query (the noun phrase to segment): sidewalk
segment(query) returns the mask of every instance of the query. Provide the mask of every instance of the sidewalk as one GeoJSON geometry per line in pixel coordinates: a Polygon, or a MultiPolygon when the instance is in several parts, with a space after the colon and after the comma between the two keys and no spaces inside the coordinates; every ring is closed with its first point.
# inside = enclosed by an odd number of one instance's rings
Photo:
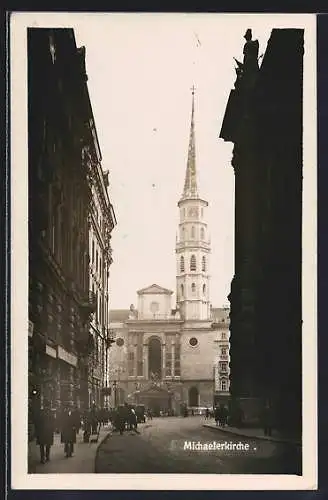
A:
{"type": "Polygon", "coordinates": [[[50,461],[44,464],[40,464],[40,457],[39,448],[35,442],[29,443],[28,452],[28,473],[43,473],[47,474],[56,473],[95,473],[95,460],[98,447],[111,431],[111,426],[102,426],[99,435],[98,443],[83,443],[83,433],[81,430],[77,436],[77,441],[74,447],[74,453],[72,457],[66,458],[64,451],[64,446],[60,441],[60,434],[54,434],[54,444],[51,448],[50,457],[50,461]]]}
{"type": "Polygon", "coordinates": [[[268,436],[264,435],[263,429],[259,428],[239,428],[227,426],[224,427],[216,426],[216,424],[210,424],[205,423],[207,424],[203,424],[203,427],[214,429],[219,431],[226,432],[238,436],[251,438],[264,440],[281,443],[291,444],[301,446],[301,442],[294,439],[285,437],[280,435],[278,431],[274,430],[272,432],[272,436],[268,436]]]}

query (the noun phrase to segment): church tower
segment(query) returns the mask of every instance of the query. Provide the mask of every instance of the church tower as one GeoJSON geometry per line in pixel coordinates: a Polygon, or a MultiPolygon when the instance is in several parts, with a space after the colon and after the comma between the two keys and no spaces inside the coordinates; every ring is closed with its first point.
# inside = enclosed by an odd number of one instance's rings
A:
{"type": "Polygon", "coordinates": [[[210,242],[206,217],[206,210],[209,203],[201,198],[198,193],[196,163],[195,138],[194,109],[194,87],[192,93],[192,108],[188,155],[185,180],[183,192],[178,204],[180,215],[179,229],[176,244],[177,274],[177,304],[182,318],[186,320],[210,320],[209,271],[210,242]]]}

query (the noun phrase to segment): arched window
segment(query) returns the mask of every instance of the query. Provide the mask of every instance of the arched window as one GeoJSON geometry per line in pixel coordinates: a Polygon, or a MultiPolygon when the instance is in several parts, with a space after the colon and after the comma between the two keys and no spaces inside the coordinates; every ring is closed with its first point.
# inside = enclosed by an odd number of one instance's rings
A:
{"type": "Polygon", "coordinates": [[[157,337],[153,337],[149,340],[148,347],[148,361],[149,377],[152,378],[154,377],[161,380],[162,370],[162,347],[160,339],[157,337]]]}
{"type": "Polygon", "coordinates": [[[195,237],[195,228],[196,227],[192,226],[191,231],[191,238],[194,239],[195,237]]]}
{"type": "Polygon", "coordinates": [[[205,232],[203,226],[201,229],[201,240],[204,240],[205,238],[205,232]]]}
{"type": "Polygon", "coordinates": [[[184,272],[185,271],[184,258],[182,255],[180,258],[180,272],[184,272]]]}
{"type": "Polygon", "coordinates": [[[222,391],[226,391],[228,390],[227,385],[227,380],[223,379],[222,381],[221,379],[221,389],[222,391]]]}
{"type": "Polygon", "coordinates": [[[206,293],[206,286],[207,285],[203,284],[203,295],[207,294],[206,293]]]}
{"type": "Polygon", "coordinates": [[[199,393],[197,387],[192,387],[189,389],[188,398],[189,406],[192,407],[197,407],[199,404],[199,393]]]}
{"type": "Polygon", "coordinates": [[[202,272],[206,272],[206,259],[204,255],[202,258],[202,272]]]}
{"type": "Polygon", "coordinates": [[[184,295],[184,287],[182,283],[181,285],[181,296],[183,299],[184,295]]]}
{"type": "Polygon", "coordinates": [[[196,291],[196,284],[194,283],[192,283],[191,288],[193,295],[196,291]]]}
{"type": "Polygon", "coordinates": [[[195,255],[193,255],[191,256],[190,265],[190,271],[196,271],[196,259],[195,255]]]}

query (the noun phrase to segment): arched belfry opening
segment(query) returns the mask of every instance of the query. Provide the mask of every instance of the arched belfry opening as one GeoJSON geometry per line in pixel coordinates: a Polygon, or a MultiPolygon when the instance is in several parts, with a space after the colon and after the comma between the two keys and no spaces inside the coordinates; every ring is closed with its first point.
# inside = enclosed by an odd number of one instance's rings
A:
{"type": "Polygon", "coordinates": [[[148,345],[148,360],[149,374],[149,378],[156,379],[161,379],[162,373],[162,347],[161,340],[157,337],[150,337],[148,345]]]}

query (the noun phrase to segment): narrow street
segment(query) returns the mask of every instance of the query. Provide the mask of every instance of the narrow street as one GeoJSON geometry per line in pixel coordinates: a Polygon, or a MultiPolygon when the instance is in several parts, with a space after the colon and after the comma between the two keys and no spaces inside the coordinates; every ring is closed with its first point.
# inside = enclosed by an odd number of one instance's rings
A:
{"type": "Polygon", "coordinates": [[[109,435],[100,446],[97,454],[95,469],[97,473],[177,473],[268,474],[294,474],[298,472],[295,465],[297,461],[301,462],[301,452],[293,446],[279,443],[235,436],[226,432],[202,427],[205,419],[201,417],[182,418],[178,416],[168,418],[157,418],[139,426],[140,435],[128,430],[123,436],[116,433],[109,435]],[[224,446],[225,441],[228,445],[232,443],[241,443],[250,445],[248,451],[242,451],[225,449],[210,451],[194,451],[186,448],[190,447],[188,441],[202,444],[215,442],[224,446]]]}

